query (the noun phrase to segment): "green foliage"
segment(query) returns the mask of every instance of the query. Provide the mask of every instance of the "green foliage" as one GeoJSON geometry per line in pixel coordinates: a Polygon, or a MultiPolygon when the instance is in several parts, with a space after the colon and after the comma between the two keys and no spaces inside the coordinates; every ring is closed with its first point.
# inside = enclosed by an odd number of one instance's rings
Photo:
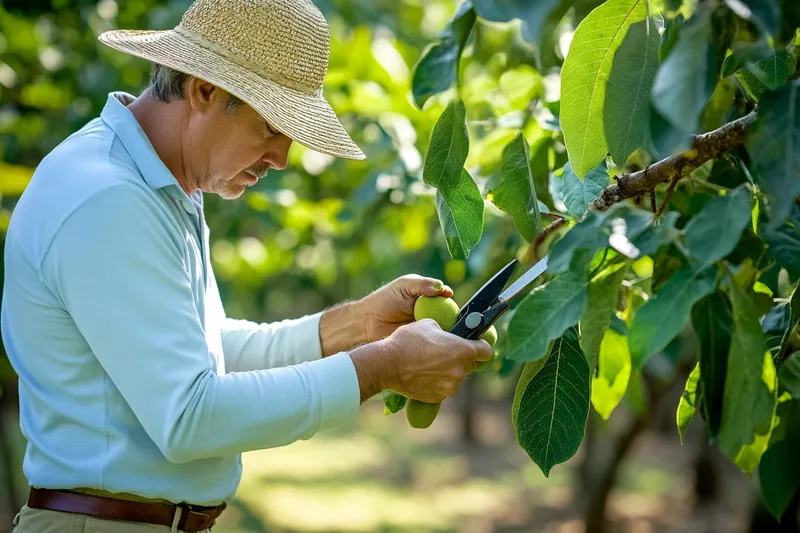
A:
{"type": "Polygon", "coordinates": [[[524,388],[518,387],[519,405],[516,416],[513,420],[518,442],[540,468],[547,478],[554,465],[565,462],[575,454],[583,438],[589,410],[590,396],[590,372],[579,345],[577,330],[573,326],[554,342],[542,368],[526,382],[524,388]]]}
{"type": "Polygon", "coordinates": [[[460,5],[452,20],[439,36],[439,41],[431,45],[425,52],[415,67],[412,83],[412,89],[415,103],[419,108],[423,107],[428,98],[451,87],[458,79],[460,57],[474,25],[476,16],[470,0],[460,5]]]}
{"type": "Polygon", "coordinates": [[[618,165],[624,164],[630,153],[643,144],[648,126],[647,105],[650,89],[658,68],[659,35],[656,26],[648,15],[648,9],[646,0],[609,0],[593,11],[577,28],[562,70],[562,104],[561,121],[571,165],[578,177],[582,178],[610,152],[613,159],[618,165]]]}
{"type": "Polygon", "coordinates": [[[536,188],[531,170],[528,144],[521,133],[505,147],[503,153],[502,182],[499,188],[493,192],[493,202],[497,207],[511,216],[517,229],[523,238],[529,242],[543,230],[541,218],[536,192],[536,188]]]}
{"type": "Polygon", "coordinates": [[[701,373],[699,362],[692,371],[687,379],[684,391],[679,402],[676,421],[679,432],[681,443],[684,441],[686,430],[697,409],[697,390],[700,379],[701,373]]]}

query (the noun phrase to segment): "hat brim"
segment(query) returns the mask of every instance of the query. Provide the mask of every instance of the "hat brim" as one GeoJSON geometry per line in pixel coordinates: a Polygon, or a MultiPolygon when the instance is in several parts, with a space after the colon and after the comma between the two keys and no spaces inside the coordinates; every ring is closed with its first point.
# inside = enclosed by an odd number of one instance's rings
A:
{"type": "Polygon", "coordinates": [[[293,140],[313,150],[333,156],[356,160],[365,159],[365,155],[350,137],[323,95],[309,95],[281,85],[274,81],[257,74],[189,41],[173,30],[146,31],[142,30],[114,30],[105,32],[99,36],[99,41],[112,48],[148,60],[203,79],[218,86],[246,102],[276,129],[293,140]]]}

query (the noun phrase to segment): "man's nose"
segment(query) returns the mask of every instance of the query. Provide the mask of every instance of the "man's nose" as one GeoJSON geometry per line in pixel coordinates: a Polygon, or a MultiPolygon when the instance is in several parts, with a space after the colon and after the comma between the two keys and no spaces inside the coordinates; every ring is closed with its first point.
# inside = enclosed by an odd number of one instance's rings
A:
{"type": "Polygon", "coordinates": [[[270,143],[269,148],[263,159],[271,165],[275,170],[282,170],[286,168],[288,159],[288,152],[292,143],[292,139],[283,134],[278,134],[269,140],[270,143]]]}

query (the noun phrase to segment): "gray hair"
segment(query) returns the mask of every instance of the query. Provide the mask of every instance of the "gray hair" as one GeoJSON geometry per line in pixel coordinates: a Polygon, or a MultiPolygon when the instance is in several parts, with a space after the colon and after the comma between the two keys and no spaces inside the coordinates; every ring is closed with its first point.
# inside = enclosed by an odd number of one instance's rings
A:
{"type": "MultiPolygon", "coordinates": [[[[152,97],[161,102],[168,103],[174,98],[179,100],[184,98],[183,84],[193,76],[173,69],[157,63],[153,63],[151,72],[149,89],[152,97]]],[[[240,99],[232,94],[229,95],[225,110],[229,114],[233,114],[243,103],[240,99]]]]}

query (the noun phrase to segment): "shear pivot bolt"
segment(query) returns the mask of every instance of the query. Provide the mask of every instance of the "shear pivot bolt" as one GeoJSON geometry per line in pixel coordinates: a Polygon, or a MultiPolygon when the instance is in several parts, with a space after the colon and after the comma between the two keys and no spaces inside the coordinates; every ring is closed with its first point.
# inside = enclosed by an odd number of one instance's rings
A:
{"type": "Polygon", "coordinates": [[[483,317],[481,313],[476,312],[472,312],[466,317],[465,324],[469,329],[474,329],[478,327],[481,323],[483,317]]]}

